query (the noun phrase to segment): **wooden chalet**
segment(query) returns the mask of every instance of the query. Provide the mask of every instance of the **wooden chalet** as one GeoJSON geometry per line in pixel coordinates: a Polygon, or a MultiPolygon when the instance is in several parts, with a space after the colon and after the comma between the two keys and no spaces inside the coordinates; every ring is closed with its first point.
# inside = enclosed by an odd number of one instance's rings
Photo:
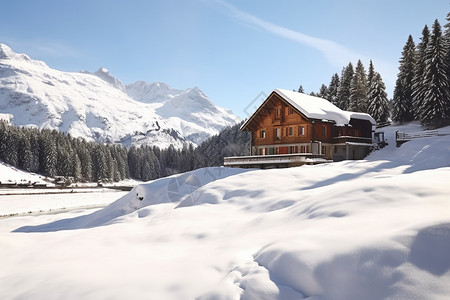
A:
{"type": "Polygon", "coordinates": [[[343,111],[325,99],[283,89],[275,89],[251,116],[246,120],[240,129],[251,132],[251,156],[225,157],[224,165],[230,167],[253,167],[266,168],[295,166],[307,163],[316,163],[354,159],[363,159],[373,147],[372,136],[376,123],[369,114],[343,111]]]}

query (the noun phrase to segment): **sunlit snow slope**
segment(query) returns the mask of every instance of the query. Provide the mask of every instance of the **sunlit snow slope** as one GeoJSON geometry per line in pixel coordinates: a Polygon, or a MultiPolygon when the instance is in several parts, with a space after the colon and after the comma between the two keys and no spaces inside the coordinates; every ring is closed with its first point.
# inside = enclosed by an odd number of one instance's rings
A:
{"type": "MultiPolygon", "coordinates": [[[[103,209],[87,215],[54,218],[4,220],[0,225],[16,232],[1,232],[0,239],[8,245],[0,248],[0,257],[8,257],[0,271],[0,297],[46,299],[62,296],[66,299],[131,298],[168,299],[308,299],[313,300],[446,299],[450,296],[450,188],[450,136],[440,136],[411,141],[396,149],[392,134],[396,128],[386,129],[389,146],[360,161],[348,161],[287,169],[249,170],[221,168],[205,168],[136,186],[130,193],[103,209]]],[[[409,129],[415,131],[420,126],[412,125],[409,129]]],[[[441,133],[450,133],[450,128],[445,128],[441,133]]]]}
{"type": "Polygon", "coordinates": [[[95,73],[84,72],[78,73],[63,72],[49,68],[44,62],[33,60],[25,54],[17,54],[4,44],[0,44],[0,112],[13,114],[12,123],[18,125],[35,125],[41,128],[49,128],[67,132],[76,137],[80,136],[92,140],[103,142],[121,143],[126,146],[143,144],[156,145],[164,148],[172,144],[180,148],[185,140],[197,144],[212,135],[217,134],[223,127],[235,124],[237,119],[231,112],[216,106],[197,88],[174,92],[170,88],[157,92],[165,102],[142,102],[136,95],[139,91],[146,100],[148,95],[137,89],[136,84],[127,87],[118,79],[111,75],[107,69],[101,68],[95,73]],[[129,89],[131,97],[126,93],[129,89]]]}

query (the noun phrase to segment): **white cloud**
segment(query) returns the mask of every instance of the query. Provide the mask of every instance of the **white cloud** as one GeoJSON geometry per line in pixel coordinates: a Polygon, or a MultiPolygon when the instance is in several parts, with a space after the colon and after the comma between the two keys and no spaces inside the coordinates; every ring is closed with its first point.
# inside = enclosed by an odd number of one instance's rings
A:
{"type": "Polygon", "coordinates": [[[292,30],[266,21],[238,9],[224,0],[213,0],[217,3],[224,7],[231,16],[237,20],[256,29],[262,30],[280,37],[289,40],[302,44],[320,51],[331,64],[341,67],[348,64],[349,61],[356,61],[359,59],[366,61],[370,60],[366,56],[352,51],[349,49],[333,41],[310,36],[303,33],[292,30]]]}
{"type": "MultiPolygon", "coordinates": [[[[224,7],[229,15],[238,21],[256,30],[262,30],[285,39],[290,40],[317,50],[323,54],[328,62],[334,66],[339,67],[344,67],[350,62],[356,63],[359,58],[366,65],[368,65],[370,58],[367,56],[353,51],[344,46],[337,43],[331,40],[324,39],[311,36],[266,21],[262,19],[238,9],[238,8],[223,0],[214,0],[212,1],[224,7]]],[[[377,59],[373,59],[376,68],[380,71],[387,86],[387,92],[391,95],[396,77],[396,68],[390,63],[377,59]]]]}
{"type": "Polygon", "coordinates": [[[16,52],[23,52],[32,57],[46,57],[50,56],[55,57],[78,57],[82,55],[79,51],[65,44],[55,40],[41,39],[32,39],[28,40],[22,39],[12,38],[4,36],[0,36],[0,41],[6,44],[10,47],[16,52]]]}

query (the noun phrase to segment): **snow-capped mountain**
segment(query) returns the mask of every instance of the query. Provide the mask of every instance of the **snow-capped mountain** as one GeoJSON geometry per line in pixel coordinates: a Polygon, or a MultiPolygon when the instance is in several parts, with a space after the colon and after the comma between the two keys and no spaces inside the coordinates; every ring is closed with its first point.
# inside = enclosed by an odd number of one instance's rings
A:
{"type": "Polygon", "coordinates": [[[157,114],[162,117],[180,131],[181,135],[188,140],[198,144],[210,136],[217,133],[225,127],[236,123],[238,119],[233,115],[231,111],[217,106],[197,87],[185,90],[178,90],[170,88],[166,83],[147,83],[142,81],[138,81],[125,87],[129,96],[136,100],[153,106],[157,114]]]}
{"type": "Polygon", "coordinates": [[[93,74],[100,78],[109,83],[114,87],[126,93],[125,85],[118,79],[110,74],[109,70],[103,67],[102,67],[93,74]]]}
{"type": "Polygon", "coordinates": [[[125,86],[120,80],[111,75],[107,69],[101,68],[94,73],[84,72],[64,72],[52,69],[43,62],[34,60],[24,54],[15,53],[6,45],[0,43],[0,113],[13,115],[12,123],[18,125],[35,125],[41,128],[55,129],[69,133],[73,136],[101,142],[120,143],[126,146],[143,144],[154,145],[164,148],[172,144],[178,148],[188,141],[197,144],[220,131],[223,127],[235,124],[237,119],[230,111],[216,106],[197,88],[182,90],[173,89],[163,83],[148,83],[141,81],[125,86]]]}

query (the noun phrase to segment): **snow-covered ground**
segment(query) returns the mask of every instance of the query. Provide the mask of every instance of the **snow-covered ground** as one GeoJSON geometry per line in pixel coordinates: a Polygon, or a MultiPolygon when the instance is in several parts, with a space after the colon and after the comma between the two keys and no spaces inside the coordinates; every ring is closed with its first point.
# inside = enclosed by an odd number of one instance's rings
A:
{"type": "MultiPolygon", "coordinates": [[[[31,194],[29,190],[23,191],[29,193],[20,195],[16,194],[10,195],[4,195],[0,189],[0,217],[33,214],[38,214],[83,208],[103,207],[108,205],[116,200],[120,197],[126,194],[126,192],[104,189],[83,189],[83,191],[70,193],[70,190],[58,191],[55,192],[46,190],[42,192],[42,190],[31,190],[31,192],[41,192],[42,194],[31,194]]],[[[11,192],[18,193],[15,191],[11,190],[11,192]]]]}
{"type": "MultiPolygon", "coordinates": [[[[411,141],[396,149],[393,136],[394,130],[419,131],[421,126],[413,125],[385,128],[389,146],[360,161],[349,161],[288,169],[250,170],[219,168],[202,169],[139,185],[129,193],[103,209],[72,211],[65,213],[0,219],[0,257],[4,258],[0,270],[0,299],[273,299],[347,300],[374,299],[450,299],[450,136],[440,136],[411,141]]],[[[444,128],[440,133],[450,133],[450,128],[444,128]]]]}
{"type": "Polygon", "coordinates": [[[6,164],[0,160],[0,183],[7,184],[26,184],[30,183],[49,184],[49,180],[44,177],[44,176],[32,173],[25,172],[19,169],[10,166],[6,164]]]}

